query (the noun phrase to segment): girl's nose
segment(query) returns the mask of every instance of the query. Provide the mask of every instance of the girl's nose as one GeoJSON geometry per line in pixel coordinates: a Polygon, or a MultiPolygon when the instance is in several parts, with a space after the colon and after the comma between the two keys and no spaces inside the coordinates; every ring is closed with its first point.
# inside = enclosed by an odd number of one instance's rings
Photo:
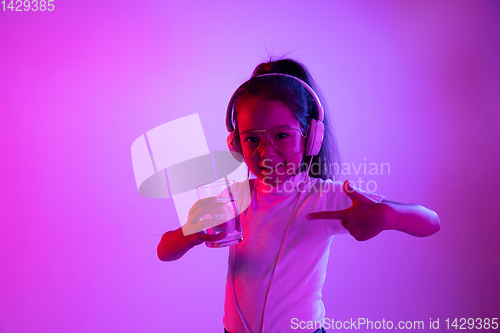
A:
{"type": "Polygon", "coordinates": [[[261,144],[260,152],[260,156],[263,158],[271,158],[275,156],[276,155],[276,151],[270,140],[263,140],[263,142],[261,144]]]}

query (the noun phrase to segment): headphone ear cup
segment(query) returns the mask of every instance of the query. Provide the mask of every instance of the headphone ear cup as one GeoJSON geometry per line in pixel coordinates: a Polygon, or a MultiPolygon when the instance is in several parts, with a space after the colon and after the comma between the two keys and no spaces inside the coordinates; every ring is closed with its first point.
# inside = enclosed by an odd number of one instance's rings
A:
{"type": "Polygon", "coordinates": [[[307,138],[305,150],[305,156],[314,156],[318,154],[321,148],[322,143],[324,134],[324,126],[323,122],[315,119],[311,119],[309,125],[307,134],[307,138]]]}
{"type": "Polygon", "coordinates": [[[244,161],[243,155],[242,153],[241,146],[239,138],[239,135],[236,134],[236,130],[234,130],[229,133],[227,140],[228,147],[233,156],[238,162],[243,163],[244,161]]]}

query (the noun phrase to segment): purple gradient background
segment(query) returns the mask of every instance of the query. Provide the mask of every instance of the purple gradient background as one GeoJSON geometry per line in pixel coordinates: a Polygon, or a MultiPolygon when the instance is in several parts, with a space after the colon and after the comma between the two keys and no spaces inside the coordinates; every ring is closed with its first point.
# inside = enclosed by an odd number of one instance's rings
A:
{"type": "Polygon", "coordinates": [[[173,201],[142,198],[136,188],[130,156],[131,143],[147,130],[185,115],[199,112],[210,150],[225,150],[224,108],[234,90],[266,56],[288,54],[309,66],[332,110],[341,151],[345,162],[390,162],[392,175],[376,177],[378,192],[395,201],[420,203],[438,212],[442,223],[441,232],[425,240],[394,232],[386,232],[362,244],[349,236],[338,236],[333,243],[324,295],[327,317],[342,320],[367,316],[371,320],[423,320],[427,327],[430,318],[443,320],[449,317],[500,317],[499,207],[500,165],[500,1],[487,1],[346,1],[254,1],[250,4],[216,1],[55,1],[55,12],[0,12],[0,222],[0,332],[182,332],[188,327],[194,332],[221,332],[228,249],[195,248],[175,263],[159,262],[155,250],[161,234],[179,226],[173,201]]]}

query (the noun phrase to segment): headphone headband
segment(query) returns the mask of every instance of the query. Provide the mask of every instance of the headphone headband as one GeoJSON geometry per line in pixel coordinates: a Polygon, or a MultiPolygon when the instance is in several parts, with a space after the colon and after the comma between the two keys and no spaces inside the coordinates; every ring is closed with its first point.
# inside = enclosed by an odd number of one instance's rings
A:
{"type": "Polygon", "coordinates": [[[304,81],[294,76],[288,74],[278,73],[265,73],[267,74],[262,74],[251,78],[240,85],[231,98],[227,108],[226,117],[225,122],[226,120],[226,127],[229,133],[235,130],[234,126],[232,125],[235,95],[236,91],[237,91],[245,84],[251,80],[255,78],[269,76],[279,76],[288,77],[294,79],[298,82],[310,93],[314,100],[317,106],[318,112],[318,121],[323,121],[324,117],[324,111],[321,103],[319,98],[312,88],[304,81]]]}

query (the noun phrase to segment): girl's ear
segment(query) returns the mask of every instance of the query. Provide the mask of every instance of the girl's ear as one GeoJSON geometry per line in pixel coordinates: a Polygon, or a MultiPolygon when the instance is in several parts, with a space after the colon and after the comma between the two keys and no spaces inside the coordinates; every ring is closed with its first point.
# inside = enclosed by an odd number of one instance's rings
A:
{"type": "Polygon", "coordinates": [[[308,125],[307,127],[304,135],[304,139],[307,139],[308,137],[309,130],[310,128],[310,119],[308,119],[308,125]]]}
{"type": "Polygon", "coordinates": [[[233,156],[238,162],[243,163],[244,161],[243,154],[241,149],[241,145],[240,141],[239,136],[236,130],[234,130],[229,133],[227,140],[228,147],[233,156]]]}

